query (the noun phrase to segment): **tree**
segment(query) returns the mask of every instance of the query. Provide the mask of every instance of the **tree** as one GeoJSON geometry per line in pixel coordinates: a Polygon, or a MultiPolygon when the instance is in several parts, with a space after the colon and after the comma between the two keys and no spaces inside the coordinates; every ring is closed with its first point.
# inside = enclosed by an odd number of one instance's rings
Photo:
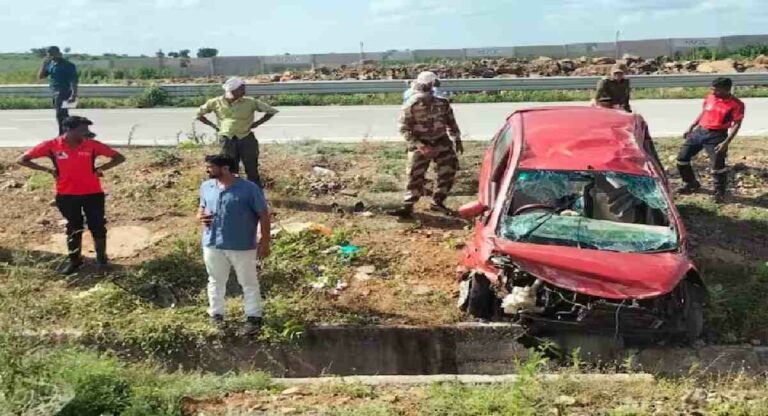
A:
{"type": "Polygon", "coordinates": [[[178,52],[179,56],[183,58],[189,58],[190,56],[191,51],[188,49],[183,49],[178,52]]]}
{"type": "Polygon", "coordinates": [[[218,50],[214,48],[200,48],[197,53],[197,57],[200,58],[205,58],[214,57],[218,55],[218,50]]]}
{"type": "Polygon", "coordinates": [[[168,57],[173,58],[179,58],[180,54],[177,52],[168,52],[167,55],[168,57]]]}
{"type": "Polygon", "coordinates": [[[63,53],[67,53],[67,54],[71,52],[71,48],[69,47],[65,47],[63,51],[65,52],[63,53]]]}
{"type": "Polygon", "coordinates": [[[165,53],[160,48],[155,54],[156,57],[159,58],[163,58],[165,57],[165,53]]]}

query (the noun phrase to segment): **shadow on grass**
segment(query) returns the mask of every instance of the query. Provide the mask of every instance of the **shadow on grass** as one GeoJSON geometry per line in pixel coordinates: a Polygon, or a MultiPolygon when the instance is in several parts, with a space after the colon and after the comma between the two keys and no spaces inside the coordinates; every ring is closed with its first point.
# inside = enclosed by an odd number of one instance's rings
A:
{"type": "Polygon", "coordinates": [[[756,208],[768,209],[768,193],[751,198],[738,195],[730,195],[728,198],[728,202],[736,203],[756,208]]]}
{"type": "MultiPolygon", "coordinates": [[[[45,273],[50,273],[53,278],[66,282],[67,287],[82,290],[88,290],[100,283],[110,282],[132,295],[161,308],[184,306],[198,304],[197,299],[207,283],[207,276],[200,251],[192,244],[187,247],[178,247],[182,244],[177,244],[169,254],[147,261],[135,266],[128,266],[112,263],[107,271],[98,271],[93,261],[86,258],[84,266],[76,273],[67,276],[57,273],[66,262],[66,257],[49,252],[18,250],[0,248],[0,261],[6,263],[11,267],[25,267],[37,269],[45,273]]],[[[227,296],[237,296],[239,292],[231,289],[227,296]]]]}
{"type": "Polygon", "coordinates": [[[754,339],[768,341],[768,327],[764,324],[768,318],[768,267],[765,262],[768,258],[768,245],[765,237],[768,233],[768,222],[757,219],[737,219],[719,214],[716,207],[712,210],[692,203],[682,203],[679,207],[689,232],[689,240],[693,248],[692,256],[699,269],[711,296],[711,302],[708,314],[709,331],[712,338],[719,342],[745,342],[754,339]]]}

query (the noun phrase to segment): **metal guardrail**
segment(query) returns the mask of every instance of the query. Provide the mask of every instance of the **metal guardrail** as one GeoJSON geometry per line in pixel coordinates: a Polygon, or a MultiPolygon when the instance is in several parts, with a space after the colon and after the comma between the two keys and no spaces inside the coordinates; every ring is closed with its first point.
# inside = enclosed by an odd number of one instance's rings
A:
{"type": "MultiPolygon", "coordinates": [[[[408,83],[404,80],[371,80],[369,81],[319,81],[249,84],[246,91],[250,95],[381,93],[402,92],[408,83]]],[[[459,79],[442,80],[442,89],[451,92],[467,92],[521,90],[556,90],[593,89],[600,77],[574,77],[459,79]]],[[[628,76],[635,88],[705,87],[720,74],[696,74],[694,75],[648,75],[628,76]]],[[[84,97],[125,98],[141,94],[148,86],[92,85],[80,85],[80,95],[84,97]]],[[[216,84],[166,84],[159,86],[172,97],[183,98],[215,95],[221,92],[220,86],[216,84]]],[[[51,95],[47,85],[7,85],[0,87],[0,96],[47,97],[51,95]]],[[[768,73],[741,73],[725,75],[731,78],[736,86],[761,86],[768,85],[768,73]]]]}

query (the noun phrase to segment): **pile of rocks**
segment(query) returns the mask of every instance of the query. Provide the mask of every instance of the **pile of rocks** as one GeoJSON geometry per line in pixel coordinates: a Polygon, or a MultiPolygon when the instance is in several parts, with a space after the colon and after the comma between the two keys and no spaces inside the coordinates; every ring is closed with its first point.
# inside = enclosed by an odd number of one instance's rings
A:
{"type": "Polygon", "coordinates": [[[626,65],[630,75],[709,73],[768,72],[768,56],[761,56],[751,61],[735,61],[731,59],[712,61],[679,61],[666,57],[647,59],[625,54],[619,61],[609,57],[569,59],[556,59],[544,57],[529,60],[512,58],[485,59],[461,61],[446,60],[431,64],[380,65],[374,62],[365,62],[360,65],[342,66],[338,68],[321,67],[306,71],[287,72],[260,78],[273,82],[327,80],[372,80],[413,79],[422,70],[431,70],[444,79],[488,78],[574,76],[594,76],[607,75],[612,65],[618,62],[626,65]]]}
{"type": "MultiPolygon", "coordinates": [[[[290,71],[282,73],[254,76],[246,79],[249,83],[272,82],[337,80],[398,80],[414,79],[420,71],[429,70],[435,72],[442,79],[542,77],[565,76],[603,76],[608,74],[613,64],[618,62],[627,65],[629,75],[717,73],[768,72],[768,56],[762,55],[750,60],[736,60],[730,59],[710,61],[698,60],[677,60],[667,57],[647,59],[625,54],[620,60],[608,57],[568,59],[555,59],[548,57],[540,57],[533,59],[501,58],[468,60],[445,60],[434,63],[394,64],[383,64],[373,61],[366,61],[358,65],[347,65],[336,68],[320,67],[304,71],[290,71]]],[[[224,81],[227,77],[195,78],[194,83],[219,83],[224,81]]],[[[167,83],[182,82],[189,83],[190,79],[179,79],[162,80],[167,83]]]]}

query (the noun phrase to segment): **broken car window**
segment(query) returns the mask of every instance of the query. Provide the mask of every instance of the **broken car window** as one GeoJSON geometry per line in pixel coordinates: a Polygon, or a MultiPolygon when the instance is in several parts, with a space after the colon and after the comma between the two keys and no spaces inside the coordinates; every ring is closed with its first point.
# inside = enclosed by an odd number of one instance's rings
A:
{"type": "Polygon", "coordinates": [[[641,252],[671,250],[677,248],[677,232],[670,224],[667,204],[658,182],[654,178],[612,172],[527,170],[519,173],[516,178],[507,214],[502,218],[500,234],[505,238],[516,241],[625,252],[641,252]]]}

